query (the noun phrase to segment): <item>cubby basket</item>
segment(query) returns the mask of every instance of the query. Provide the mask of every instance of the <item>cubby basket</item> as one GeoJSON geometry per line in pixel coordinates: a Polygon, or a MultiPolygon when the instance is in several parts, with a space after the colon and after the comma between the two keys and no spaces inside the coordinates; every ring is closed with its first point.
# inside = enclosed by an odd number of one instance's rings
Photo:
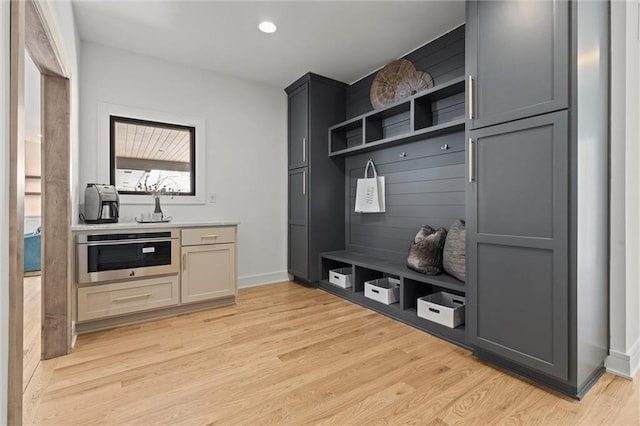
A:
{"type": "Polygon", "coordinates": [[[350,288],[352,285],[351,277],[352,278],[352,267],[347,267],[345,268],[333,269],[329,271],[329,281],[330,283],[342,288],[350,288]]]}
{"type": "Polygon", "coordinates": [[[386,278],[382,278],[365,282],[365,289],[364,293],[365,297],[372,299],[387,305],[399,302],[400,279],[387,277],[386,278]]]}
{"type": "Polygon", "coordinates": [[[452,328],[457,327],[465,323],[465,297],[459,296],[449,293],[443,291],[422,297],[418,299],[417,314],[420,317],[443,325],[452,328]]]}

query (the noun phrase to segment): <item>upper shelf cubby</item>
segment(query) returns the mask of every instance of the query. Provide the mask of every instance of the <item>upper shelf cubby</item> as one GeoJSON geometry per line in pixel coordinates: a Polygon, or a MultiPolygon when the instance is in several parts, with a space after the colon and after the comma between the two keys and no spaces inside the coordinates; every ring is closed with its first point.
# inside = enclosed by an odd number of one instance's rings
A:
{"type": "Polygon", "coordinates": [[[464,129],[465,97],[465,81],[463,76],[427,90],[380,109],[375,110],[338,124],[329,128],[329,156],[346,155],[397,143],[403,143],[435,136],[445,133],[451,133],[464,129]]]}

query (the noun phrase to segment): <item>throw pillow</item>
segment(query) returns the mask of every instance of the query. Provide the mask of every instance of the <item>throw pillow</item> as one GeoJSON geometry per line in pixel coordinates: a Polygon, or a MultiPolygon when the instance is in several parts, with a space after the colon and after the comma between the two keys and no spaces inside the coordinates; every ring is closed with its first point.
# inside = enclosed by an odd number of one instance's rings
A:
{"type": "Polygon", "coordinates": [[[462,220],[457,220],[451,226],[447,235],[443,252],[443,263],[444,271],[461,281],[465,282],[466,266],[466,245],[465,241],[466,237],[466,231],[465,224],[462,220]]]}
{"type": "Polygon", "coordinates": [[[442,254],[447,232],[444,228],[440,228],[434,231],[431,227],[425,225],[419,231],[412,242],[407,260],[407,266],[415,271],[429,275],[436,275],[442,273],[442,254]]]}

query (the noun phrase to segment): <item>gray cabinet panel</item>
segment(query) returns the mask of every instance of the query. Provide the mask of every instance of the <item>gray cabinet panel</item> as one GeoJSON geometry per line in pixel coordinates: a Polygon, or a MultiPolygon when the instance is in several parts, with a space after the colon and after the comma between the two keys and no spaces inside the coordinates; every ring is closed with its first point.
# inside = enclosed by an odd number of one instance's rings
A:
{"type": "Polygon", "coordinates": [[[474,180],[467,187],[467,236],[468,318],[469,342],[475,346],[522,365],[563,380],[568,379],[569,330],[568,269],[569,201],[568,112],[562,111],[469,132],[473,156],[474,180]]]}
{"type": "Polygon", "coordinates": [[[307,168],[302,168],[289,171],[289,178],[288,207],[289,211],[288,216],[290,224],[294,223],[299,225],[303,224],[306,225],[308,221],[308,206],[307,183],[307,168]]]}
{"type": "Polygon", "coordinates": [[[289,116],[288,127],[288,163],[289,169],[293,169],[301,167],[307,166],[308,162],[308,130],[309,126],[308,119],[308,96],[309,94],[308,85],[303,85],[290,95],[288,101],[288,112],[289,116]]]}
{"type": "Polygon", "coordinates": [[[545,250],[485,244],[480,243],[477,248],[478,262],[477,303],[479,307],[477,314],[477,339],[488,342],[491,346],[498,345],[537,359],[544,363],[550,364],[554,363],[553,340],[548,337],[553,336],[553,251],[545,250]]]}
{"type": "Polygon", "coordinates": [[[541,125],[509,132],[497,130],[498,133],[476,138],[477,187],[478,195],[477,216],[479,233],[488,234],[514,235],[549,238],[553,236],[553,208],[554,148],[558,148],[553,137],[554,128],[552,123],[541,123],[541,125]],[[505,178],[517,175],[517,179],[505,178]]]}
{"type": "Polygon", "coordinates": [[[288,252],[289,256],[288,262],[289,268],[289,273],[296,277],[308,279],[309,273],[308,237],[308,229],[307,225],[289,224],[288,231],[289,238],[288,240],[289,248],[288,252]]]}
{"type": "Polygon", "coordinates": [[[569,2],[562,0],[545,1],[468,1],[467,6],[467,26],[468,74],[474,79],[471,128],[477,128],[567,108],[569,88],[569,2]]]}

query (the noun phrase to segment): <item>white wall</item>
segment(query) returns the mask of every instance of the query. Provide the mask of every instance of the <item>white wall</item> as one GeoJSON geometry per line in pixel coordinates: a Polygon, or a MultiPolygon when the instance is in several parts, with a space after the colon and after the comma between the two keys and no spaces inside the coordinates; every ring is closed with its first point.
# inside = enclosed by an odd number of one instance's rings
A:
{"type": "MultiPolygon", "coordinates": [[[[0,191],[0,424],[5,425],[7,421],[8,332],[8,291],[9,277],[8,266],[9,250],[8,246],[9,224],[9,203],[8,190],[0,191]]],[[[0,98],[0,152],[0,188],[8,188],[9,182],[9,146],[7,142],[10,136],[9,125],[9,80],[10,58],[9,44],[10,38],[10,25],[9,2],[0,1],[0,93],[4,94],[0,98]]]]}
{"type": "Polygon", "coordinates": [[[78,32],[70,0],[58,0],[47,2],[55,23],[56,29],[66,61],[68,68],[70,83],[71,105],[70,109],[71,115],[71,189],[72,217],[77,217],[78,211],[78,207],[81,191],[79,184],[79,172],[78,168],[79,158],[79,88],[80,81],[79,76],[79,55],[80,45],[78,32]]]}
{"type": "MultiPolygon", "coordinates": [[[[206,194],[216,193],[216,202],[194,205],[172,204],[165,196],[162,200],[163,211],[178,221],[221,218],[240,220],[238,254],[239,286],[246,286],[286,280],[287,157],[286,144],[286,95],[281,88],[247,81],[87,42],[81,42],[80,91],[81,116],[80,183],[82,189],[89,182],[108,183],[109,177],[104,166],[110,159],[99,155],[98,143],[104,139],[98,133],[99,103],[114,104],[163,114],[203,119],[206,126],[206,159],[196,158],[196,167],[205,167],[206,194]]],[[[130,221],[142,211],[151,211],[152,197],[142,198],[149,206],[121,205],[121,220],[130,221]]]]}
{"type": "Polygon", "coordinates": [[[638,20],[639,14],[638,1],[613,1],[611,6],[611,189],[610,318],[610,350],[605,365],[609,371],[627,377],[632,377],[638,374],[640,366],[640,227],[638,222],[640,218],[640,150],[638,146],[640,111],[640,53],[638,20]]]}

